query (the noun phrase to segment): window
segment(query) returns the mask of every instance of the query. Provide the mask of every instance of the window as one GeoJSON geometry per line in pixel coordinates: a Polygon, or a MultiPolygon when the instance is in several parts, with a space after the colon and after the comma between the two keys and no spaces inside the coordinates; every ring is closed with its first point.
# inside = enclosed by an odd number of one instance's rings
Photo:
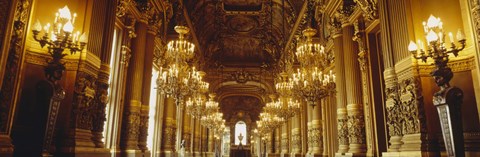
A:
{"type": "Polygon", "coordinates": [[[241,141],[242,145],[245,145],[247,141],[247,126],[245,122],[244,121],[240,121],[236,123],[235,128],[235,137],[234,135],[235,141],[235,145],[239,145],[240,144],[240,140],[239,138],[241,134],[241,137],[243,137],[241,141]]]}
{"type": "Polygon", "coordinates": [[[157,81],[159,71],[158,71],[154,68],[152,71],[151,87],[150,96],[150,100],[149,105],[150,103],[149,114],[148,130],[147,141],[147,147],[151,149],[153,148],[154,137],[155,119],[157,97],[156,84],[156,79],[157,81]]]}

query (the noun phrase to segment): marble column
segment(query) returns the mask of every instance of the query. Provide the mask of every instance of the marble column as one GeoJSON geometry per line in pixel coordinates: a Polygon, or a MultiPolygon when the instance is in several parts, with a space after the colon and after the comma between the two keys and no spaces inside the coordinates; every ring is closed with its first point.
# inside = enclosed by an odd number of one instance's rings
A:
{"type": "MultiPolygon", "coordinates": [[[[207,134],[208,140],[208,152],[213,153],[215,150],[215,135],[213,130],[212,129],[208,129],[208,136],[207,134]]],[[[220,135],[216,135],[218,136],[219,139],[220,137],[220,135]]]]}
{"type": "Polygon", "coordinates": [[[288,154],[289,143],[288,138],[288,122],[285,122],[281,127],[281,154],[288,154]]]}
{"type": "Polygon", "coordinates": [[[132,45],[132,57],[129,66],[128,70],[126,94],[126,103],[124,107],[122,130],[121,145],[122,151],[133,152],[139,150],[138,143],[139,132],[140,122],[140,115],[142,102],[142,91],[144,71],[145,47],[146,38],[147,32],[147,24],[143,22],[138,22],[140,23],[136,23],[136,29],[137,37],[133,40],[132,45]]]}
{"type": "Polygon", "coordinates": [[[175,156],[175,147],[176,141],[177,125],[176,127],[177,122],[176,118],[177,112],[176,114],[177,106],[175,105],[175,101],[172,97],[168,97],[166,98],[165,98],[164,119],[163,126],[163,130],[162,141],[163,139],[162,148],[162,154],[165,156],[175,156]]]}
{"type": "Polygon", "coordinates": [[[201,128],[200,121],[196,119],[195,122],[194,127],[194,131],[193,133],[194,137],[193,152],[195,155],[195,156],[199,155],[200,149],[200,144],[201,136],[200,138],[201,128]]]}
{"type": "Polygon", "coordinates": [[[295,116],[291,118],[292,123],[291,136],[291,147],[292,149],[291,154],[294,155],[299,155],[301,152],[301,146],[302,142],[301,140],[300,123],[300,115],[295,115],[295,116]]]}
{"type": "Polygon", "coordinates": [[[350,88],[346,91],[347,107],[347,111],[348,115],[347,119],[347,123],[349,138],[349,148],[348,153],[357,154],[361,154],[366,152],[365,127],[363,111],[362,93],[361,78],[360,68],[358,62],[358,49],[356,43],[352,40],[354,33],[354,29],[352,25],[344,23],[342,26],[343,30],[343,51],[345,74],[345,85],[350,88]]]}
{"type": "MultiPolygon", "coordinates": [[[[315,156],[321,156],[323,152],[323,136],[322,121],[321,116],[322,118],[322,108],[327,104],[323,103],[319,103],[316,107],[311,109],[312,114],[311,131],[312,136],[308,138],[311,140],[311,146],[310,148],[312,149],[310,153],[315,156]]],[[[321,99],[320,102],[323,102],[324,100],[325,99],[321,99]]]]}
{"type": "Polygon", "coordinates": [[[280,128],[276,128],[275,131],[274,142],[275,142],[274,146],[275,144],[275,150],[274,154],[275,152],[278,156],[281,152],[281,128],[279,127],[280,128]]]}
{"type": "MultiPolygon", "coordinates": [[[[307,105],[307,150],[308,148],[307,153],[308,154],[312,153],[313,147],[312,140],[314,139],[311,137],[315,136],[312,131],[313,129],[312,125],[313,109],[314,109],[311,105],[307,105]]],[[[318,108],[320,105],[317,104],[315,108],[318,108]]]]}
{"type": "Polygon", "coordinates": [[[144,152],[148,150],[147,145],[148,128],[150,100],[150,93],[153,88],[151,84],[153,65],[153,57],[155,46],[156,31],[157,27],[149,26],[147,31],[145,47],[144,68],[144,72],[142,92],[142,103],[140,115],[139,138],[138,140],[139,148],[144,152]]]}
{"type": "Polygon", "coordinates": [[[330,29],[332,36],[334,44],[334,50],[333,48],[335,59],[335,69],[334,67],[336,78],[336,91],[337,91],[336,95],[337,117],[338,142],[338,149],[337,153],[346,153],[348,150],[348,138],[347,123],[346,98],[346,91],[344,62],[343,43],[343,36],[342,32],[341,25],[338,19],[334,18],[333,17],[330,29]]]}
{"type": "Polygon", "coordinates": [[[183,117],[183,123],[182,140],[184,140],[184,146],[186,153],[189,152],[190,148],[191,138],[191,119],[192,119],[184,110],[183,117]]]}
{"type": "Polygon", "coordinates": [[[102,62],[98,75],[97,84],[97,89],[95,101],[95,110],[93,114],[93,125],[92,129],[93,139],[94,143],[97,148],[104,148],[105,146],[104,142],[102,141],[103,137],[104,128],[106,117],[106,106],[108,102],[108,96],[110,73],[110,62],[112,54],[112,49],[114,33],[115,21],[116,17],[114,11],[116,9],[115,4],[117,4],[116,0],[104,2],[105,6],[101,7],[106,11],[104,13],[107,15],[105,20],[103,32],[103,37],[100,58],[102,62]]]}
{"type": "MultiPolygon", "coordinates": [[[[398,152],[400,147],[404,143],[400,140],[402,139],[401,126],[401,122],[399,121],[398,114],[400,107],[398,101],[399,100],[398,93],[398,87],[397,78],[394,66],[394,60],[392,52],[391,43],[391,31],[381,31],[381,42],[382,46],[384,68],[385,68],[383,73],[385,82],[385,87],[386,103],[385,101],[387,120],[387,124],[389,140],[390,146],[389,144],[388,151],[391,152],[398,152]]],[[[390,28],[389,14],[387,4],[388,0],[378,0],[380,24],[381,30],[389,30],[390,28]]]]}

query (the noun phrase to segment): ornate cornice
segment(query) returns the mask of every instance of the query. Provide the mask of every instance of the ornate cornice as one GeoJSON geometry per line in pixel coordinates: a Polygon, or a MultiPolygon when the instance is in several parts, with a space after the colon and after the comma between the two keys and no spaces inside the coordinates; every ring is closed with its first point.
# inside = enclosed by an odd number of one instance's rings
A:
{"type": "Polygon", "coordinates": [[[368,20],[374,20],[378,19],[378,0],[354,0],[356,4],[360,7],[363,12],[364,17],[368,20]]]}

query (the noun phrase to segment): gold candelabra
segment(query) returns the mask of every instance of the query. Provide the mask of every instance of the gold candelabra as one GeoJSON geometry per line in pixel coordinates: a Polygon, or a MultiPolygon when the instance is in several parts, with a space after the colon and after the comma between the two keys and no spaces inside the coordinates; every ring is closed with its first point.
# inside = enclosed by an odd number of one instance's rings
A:
{"type": "Polygon", "coordinates": [[[55,16],[55,20],[52,24],[48,23],[43,26],[43,30],[41,24],[38,20],[34,25],[32,30],[34,39],[38,42],[43,49],[46,45],[48,49],[48,53],[52,56],[52,60],[49,61],[46,70],[46,76],[51,80],[61,80],[61,75],[58,74],[58,71],[62,71],[65,69],[64,65],[60,61],[63,57],[68,55],[63,53],[65,49],[70,49],[71,54],[81,51],[85,48],[87,41],[87,37],[84,32],[82,35],[79,31],[74,33],[74,28],[75,20],[77,16],[75,12],[72,16],[68,6],[66,6],[60,9],[59,9],[55,16]]]}
{"type": "Polygon", "coordinates": [[[453,54],[454,56],[458,56],[458,53],[464,49],[466,45],[466,41],[465,36],[460,29],[456,35],[457,41],[454,40],[452,33],[448,33],[449,42],[445,42],[445,33],[443,29],[443,24],[440,19],[431,15],[427,22],[423,22],[424,30],[427,43],[426,48],[421,40],[418,40],[418,45],[411,41],[408,47],[408,49],[412,54],[415,59],[419,59],[426,63],[428,58],[433,59],[435,67],[431,74],[440,90],[435,93],[433,97],[433,103],[437,109],[442,130],[446,151],[448,156],[465,156],[464,147],[463,128],[461,112],[461,107],[463,99],[463,92],[459,87],[450,86],[450,81],[453,77],[454,74],[447,64],[449,60],[449,54],[453,54]],[[459,46],[454,42],[459,42],[459,46]]]}

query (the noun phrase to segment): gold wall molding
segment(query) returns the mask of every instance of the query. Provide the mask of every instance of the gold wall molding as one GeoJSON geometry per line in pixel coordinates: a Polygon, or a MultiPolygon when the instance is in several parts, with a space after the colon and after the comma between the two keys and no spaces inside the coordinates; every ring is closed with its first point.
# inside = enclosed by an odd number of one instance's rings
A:
{"type": "MultiPolygon", "coordinates": [[[[461,59],[450,60],[447,64],[452,70],[454,72],[461,72],[475,70],[476,66],[475,61],[475,56],[471,56],[461,59]]],[[[425,77],[430,77],[430,73],[432,72],[435,67],[434,65],[422,64],[420,65],[418,65],[419,75],[425,77]]]]}
{"type": "MultiPolygon", "coordinates": [[[[53,59],[52,58],[49,54],[43,53],[39,53],[27,50],[26,51],[25,62],[31,64],[35,65],[46,66],[47,64],[47,60],[53,59]]],[[[76,71],[78,68],[78,59],[63,59],[64,63],[65,63],[65,67],[67,71],[76,71]]]]}

